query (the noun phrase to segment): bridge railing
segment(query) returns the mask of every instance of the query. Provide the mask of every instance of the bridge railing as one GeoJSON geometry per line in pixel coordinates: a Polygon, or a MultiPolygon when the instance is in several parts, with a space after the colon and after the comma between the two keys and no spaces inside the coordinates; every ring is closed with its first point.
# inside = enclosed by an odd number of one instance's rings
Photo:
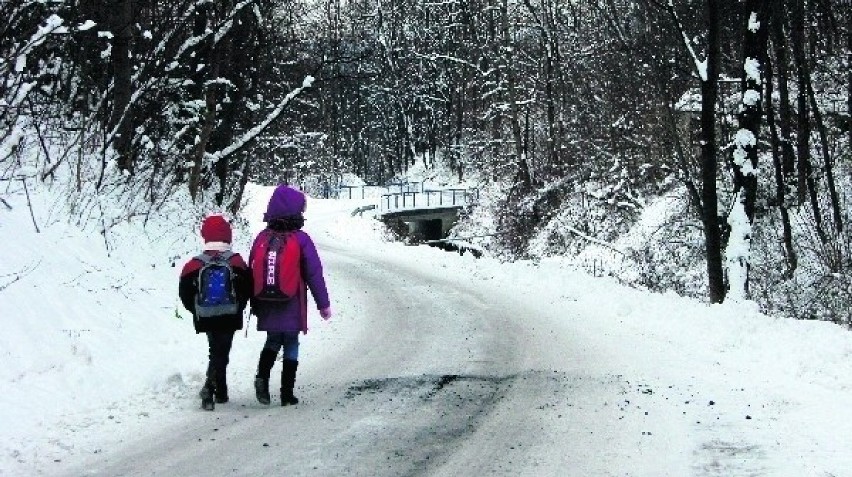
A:
{"type": "Polygon", "coordinates": [[[379,198],[383,194],[387,193],[388,189],[386,187],[370,185],[350,185],[340,184],[335,198],[342,199],[356,199],[379,198]]]}
{"type": "Polygon", "coordinates": [[[382,194],[379,206],[380,213],[384,213],[402,210],[421,209],[465,206],[478,196],[478,191],[469,189],[453,188],[446,189],[427,189],[417,192],[398,192],[382,194]]]}
{"type": "Polygon", "coordinates": [[[418,192],[423,192],[426,188],[426,182],[402,182],[400,183],[389,183],[383,186],[371,185],[367,184],[361,185],[355,185],[341,184],[337,186],[337,189],[333,196],[339,199],[357,199],[378,198],[386,194],[418,192]]]}

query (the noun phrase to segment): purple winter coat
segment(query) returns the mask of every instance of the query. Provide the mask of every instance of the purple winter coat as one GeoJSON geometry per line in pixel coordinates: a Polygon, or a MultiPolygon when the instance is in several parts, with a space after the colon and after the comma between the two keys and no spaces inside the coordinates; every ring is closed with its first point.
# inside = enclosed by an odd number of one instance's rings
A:
{"type": "MultiPolygon", "coordinates": [[[[305,231],[295,230],[295,235],[301,250],[301,274],[303,282],[299,295],[286,303],[251,300],[251,310],[258,318],[257,327],[258,331],[281,332],[307,332],[307,288],[310,290],[318,309],[328,308],[330,304],[321,261],[311,237],[305,231]]],[[[269,223],[281,218],[299,216],[304,212],[306,203],[305,197],[300,191],[281,184],[273,193],[263,220],[269,223]]],[[[268,228],[259,233],[255,239],[255,243],[269,232],[268,228]]],[[[255,258],[250,256],[249,263],[255,258]]]]}

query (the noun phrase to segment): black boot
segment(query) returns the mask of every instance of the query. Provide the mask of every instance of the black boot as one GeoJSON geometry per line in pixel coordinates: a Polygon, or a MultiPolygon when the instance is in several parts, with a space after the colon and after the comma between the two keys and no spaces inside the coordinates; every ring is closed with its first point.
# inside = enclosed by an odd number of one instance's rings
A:
{"type": "Polygon", "coordinates": [[[298,361],[285,359],[283,362],[281,389],[281,406],[296,405],[299,401],[294,395],[294,388],[296,373],[298,365],[298,361]]]}
{"type": "Polygon", "coordinates": [[[267,348],[263,348],[259,360],[258,369],[255,381],[255,387],[257,400],[261,403],[267,405],[272,401],[269,393],[269,378],[271,369],[273,366],[277,356],[277,352],[267,348]]]}
{"type": "Polygon", "coordinates": [[[220,378],[222,379],[217,379],[214,395],[216,403],[226,403],[229,401],[228,390],[226,382],[224,378],[220,378]]]}
{"type": "Polygon", "coordinates": [[[205,383],[200,392],[199,395],[202,401],[201,404],[202,409],[209,410],[214,410],[215,406],[214,401],[215,383],[212,379],[208,377],[205,382],[205,383]]]}

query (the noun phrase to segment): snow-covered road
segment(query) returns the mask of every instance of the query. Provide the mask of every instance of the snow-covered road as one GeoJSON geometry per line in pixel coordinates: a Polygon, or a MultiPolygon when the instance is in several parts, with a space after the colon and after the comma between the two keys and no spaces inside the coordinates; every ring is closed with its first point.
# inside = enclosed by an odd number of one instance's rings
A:
{"type": "MultiPolygon", "coordinates": [[[[294,408],[266,407],[255,402],[249,392],[235,393],[231,403],[218,406],[214,413],[193,412],[116,453],[99,455],[83,466],[88,475],[251,475],[463,475],[472,468],[516,475],[524,462],[544,465],[570,450],[549,448],[547,435],[561,418],[567,423],[571,410],[560,405],[569,395],[573,401],[589,400],[604,387],[618,387],[610,378],[588,383],[562,370],[535,367],[544,355],[572,348],[552,334],[547,342],[538,341],[524,324],[526,312],[512,299],[494,301],[494,296],[460,284],[459,276],[444,281],[406,265],[335,246],[320,245],[336,300],[359,312],[347,335],[338,335],[323,343],[311,343],[311,332],[303,340],[306,346],[332,346],[322,353],[323,360],[303,359],[297,388],[302,402],[294,408]]],[[[576,420],[569,425],[583,435],[576,420]]],[[[542,471],[531,466],[530,475],[542,471]]]]}

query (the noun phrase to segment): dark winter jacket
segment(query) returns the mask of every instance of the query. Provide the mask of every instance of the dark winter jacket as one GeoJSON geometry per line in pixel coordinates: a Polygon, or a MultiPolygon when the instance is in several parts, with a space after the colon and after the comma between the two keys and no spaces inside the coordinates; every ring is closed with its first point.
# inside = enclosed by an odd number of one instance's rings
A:
{"type": "MultiPolygon", "coordinates": [[[[203,263],[195,257],[188,261],[184,266],[180,276],[179,287],[179,296],[184,307],[193,314],[193,320],[196,333],[212,331],[233,331],[242,329],[243,323],[242,315],[253,288],[251,272],[242,257],[238,254],[234,254],[229,261],[234,273],[234,283],[236,295],[239,305],[239,313],[232,315],[226,315],[203,320],[199,320],[195,312],[195,301],[198,289],[198,276],[203,263]]],[[[221,252],[214,251],[204,251],[209,255],[215,256],[221,252]]]]}
{"type": "MultiPolygon", "coordinates": [[[[251,312],[257,316],[257,329],[261,331],[280,332],[307,332],[307,292],[309,288],[318,310],[328,308],[330,304],[321,261],[313,241],[307,233],[298,229],[303,222],[302,214],[305,209],[306,199],[302,193],[287,186],[279,186],[272,195],[264,218],[268,226],[255,237],[255,245],[260,240],[265,240],[266,235],[274,231],[279,232],[292,231],[299,245],[301,258],[300,262],[302,283],[300,287],[300,293],[292,300],[285,302],[272,302],[253,299],[251,305],[251,312]]],[[[249,264],[256,258],[250,255],[249,264]]]]}

